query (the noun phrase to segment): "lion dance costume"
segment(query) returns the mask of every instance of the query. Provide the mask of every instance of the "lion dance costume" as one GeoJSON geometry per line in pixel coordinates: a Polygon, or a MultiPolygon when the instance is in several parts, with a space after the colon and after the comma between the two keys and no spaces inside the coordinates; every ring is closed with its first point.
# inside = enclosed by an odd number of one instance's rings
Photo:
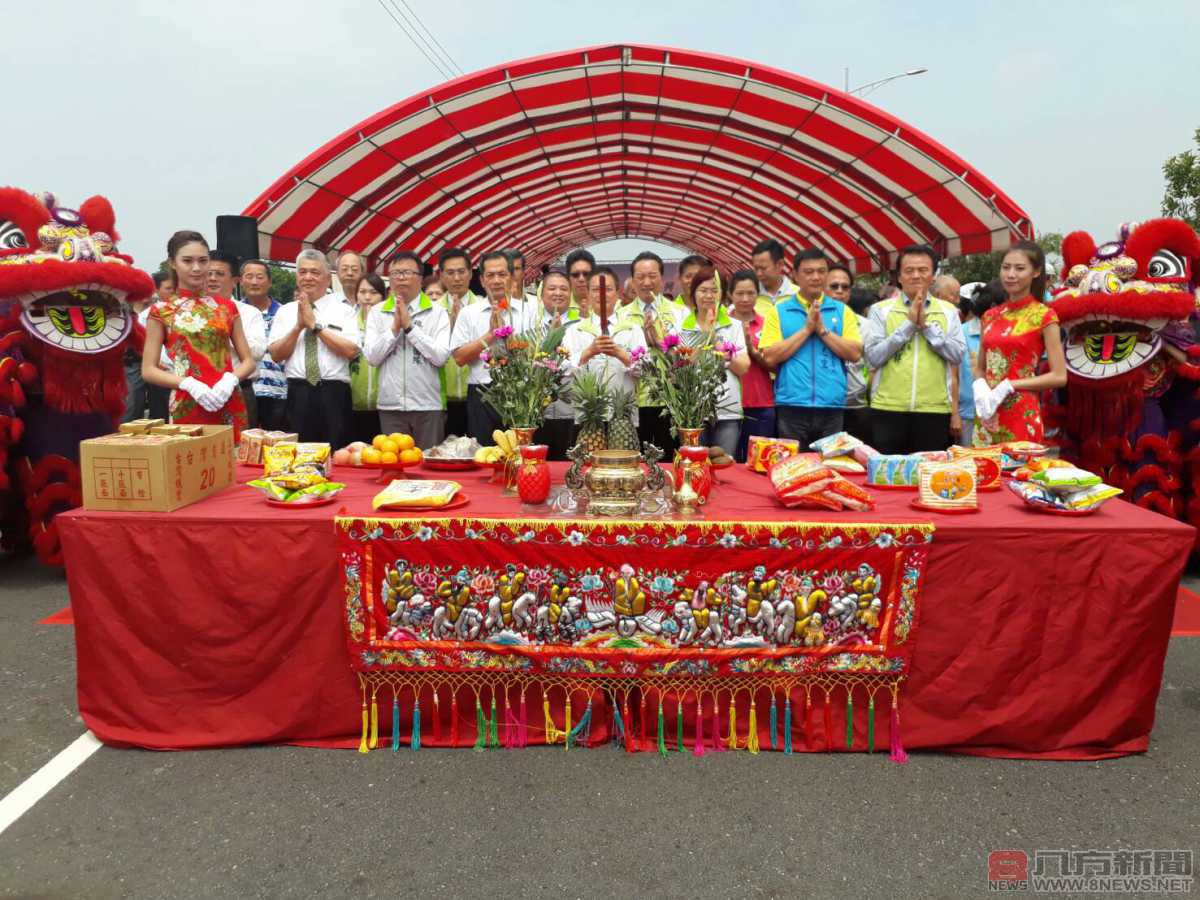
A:
{"type": "Polygon", "coordinates": [[[14,188],[0,188],[0,538],[8,550],[30,542],[41,561],[61,565],[62,555],[54,516],[80,504],[79,441],[112,431],[124,412],[127,390],[123,361],[127,349],[140,353],[143,334],[128,303],[147,299],[155,291],[152,279],[116,250],[117,235],[112,207],[104,197],[91,197],[77,211],[58,206],[52,194],[35,196],[14,188]]]}
{"type": "Polygon", "coordinates": [[[1065,406],[1051,412],[1061,429],[1064,454],[1126,492],[1126,499],[1169,516],[1200,525],[1200,345],[1197,341],[1197,286],[1200,281],[1200,237],[1187,223],[1170,218],[1122,226],[1117,240],[1099,245],[1084,231],[1067,235],[1062,246],[1064,281],[1051,303],[1067,333],[1065,352],[1069,378],[1065,406]]]}

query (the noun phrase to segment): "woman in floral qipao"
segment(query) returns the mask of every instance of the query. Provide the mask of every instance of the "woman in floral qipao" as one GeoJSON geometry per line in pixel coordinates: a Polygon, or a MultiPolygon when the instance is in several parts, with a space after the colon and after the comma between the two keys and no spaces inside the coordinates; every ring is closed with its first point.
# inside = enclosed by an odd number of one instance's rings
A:
{"type": "Polygon", "coordinates": [[[170,415],[173,424],[232,424],[235,443],[247,422],[246,407],[238,384],[253,375],[256,366],[245,337],[235,304],[229,298],[209,296],[204,291],[207,274],[209,247],[200,233],[180,230],[168,242],[168,258],[178,289],[172,300],[155,302],[147,319],[143,363],[143,378],[149,383],[171,388],[170,415]],[[172,371],[165,371],[157,365],[164,344],[172,362],[172,371]],[[232,366],[232,350],[241,361],[236,369],[232,366]]]}
{"type": "Polygon", "coordinates": [[[1036,243],[1022,240],[1004,255],[1001,268],[1001,280],[1008,299],[983,313],[980,349],[976,358],[974,390],[976,415],[973,443],[981,447],[1016,441],[1042,442],[1044,434],[1038,392],[1063,387],[1067,380],[1065,359],[1057,313],[1042,301],[1046,286],[1044,253],[1036,243]],[[1038,370],[1044,354],[1049,370],[1039,375],[1038,370]]]}

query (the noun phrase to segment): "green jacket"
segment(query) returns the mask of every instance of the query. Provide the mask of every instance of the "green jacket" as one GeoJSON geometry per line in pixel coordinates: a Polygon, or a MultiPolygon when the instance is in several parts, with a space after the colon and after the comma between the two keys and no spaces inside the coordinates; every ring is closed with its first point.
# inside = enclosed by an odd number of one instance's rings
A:
{"type": "Polygon", "coordinates": [[[949,387],[949,369],[959,364],[965,351],[965,342],[957,309],[950,303],[926,296],[926,328],[920,333],[908,318],[910,307],[908,299],[902,294],[895,298],[875,303],[870,309],[867,323],[862,332],[866,362],[874,372],[870,406],[875,409],[900,412],[950,413],[953,407],[949,387]]]}

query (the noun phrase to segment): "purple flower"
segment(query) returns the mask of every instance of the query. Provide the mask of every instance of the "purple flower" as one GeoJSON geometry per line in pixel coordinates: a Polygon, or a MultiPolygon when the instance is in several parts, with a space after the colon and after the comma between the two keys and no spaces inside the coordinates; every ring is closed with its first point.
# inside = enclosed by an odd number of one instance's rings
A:
{"type": "Polygon", "coordinates": [[[497,339],[502,340],[510,336],[514,333],[514,329],[510,326],[505,325],[499,328],[494,331],[494,337],[497,339]]]}
{"type": "Polygon", "coordinates": [[[680,343],[680,337],[674,333],[670,333],[665,336],[660,345],[664,352],[669,350],[674,347],[678,346],[680,343]]]}
{"type": "Polygon", "coordinates": [[[631,361],[635,363],[641,360],[645,355],[647,351],[645,347],[641,346],[637,346],[631,352],[631,361]]]}
{"type": "Polygon", "coordinates": [[[736,347],[732,342],[726,341],[722,341],[718,346],[721,352],[728,356],[732,356],[736,351],[736,347]]]}
{"type": "Polygon", "coordinates": [[[480,360],[486,364],[490,361],[491,357],[490,353],[487,351],[482,351],[480,355],[480,360]]]}

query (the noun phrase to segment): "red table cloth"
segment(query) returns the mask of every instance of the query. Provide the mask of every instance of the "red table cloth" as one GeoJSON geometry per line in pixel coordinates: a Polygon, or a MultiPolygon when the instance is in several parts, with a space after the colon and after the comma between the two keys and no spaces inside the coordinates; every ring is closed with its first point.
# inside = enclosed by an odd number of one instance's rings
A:
{"type": "MultiPolygon", "coordinates": [[[[936,526],[922,585],[921,635],[902,696],[906,748],[1031,758],[1092,759],[1145,751],[1152,727],[1177,588],[1195,534],[1190,526],[1114,500],[1090,517],[1060,517],[1029,510],[1007,491],[983,494],[979,515],[930,515],[909,508],[915,492],[876,490],[877,509],[870,513],[807,513],[779,507],[763,477],[738,468],[723,472],[704,515],[708,520],[905,522],[932,521],[936,526]]],[[[59,518],[76,627],[78,703],[87,726],[106,744],[175,749],[281,742],[358,746],[360,728],[358,681],[348,662],[343,617],[343,577],[335,549],[334,514],[368,515],[378,487],[368,473],[338,470],[348,486],[334,506],[295,510],[268,506],[257,492],[238,485],[174,513],[127,513],[75,510],[59,518]]],[[[478,472],[453,473],[471,499],[462,515],[504,518],[522,515],[519,500],[503,497],[478,472]]]]}

